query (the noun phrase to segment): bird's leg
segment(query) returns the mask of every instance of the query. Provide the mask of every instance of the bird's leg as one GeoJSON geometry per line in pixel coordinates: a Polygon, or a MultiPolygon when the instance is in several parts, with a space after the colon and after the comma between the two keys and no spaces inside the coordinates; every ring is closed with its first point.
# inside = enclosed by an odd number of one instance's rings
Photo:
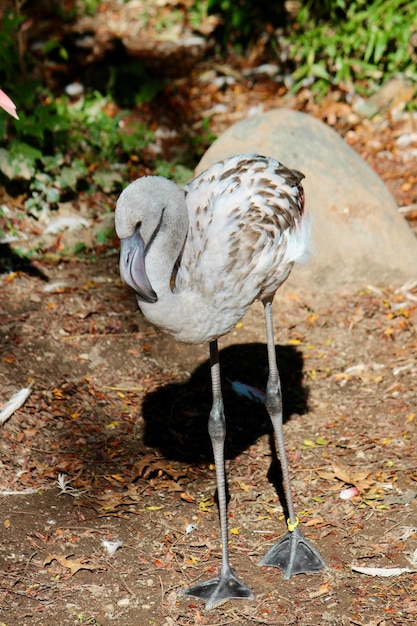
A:
{"type": "Polygon", "coordinates": [[[212,579],[189,587],[181,591],[180,595],[197,597],[206,601],[206,611],[229,599],[238,598],[254,599],[253,592],[237,578],[230,566],[228,547],[228,530],[225,469],[224,463],[225,421],[221,389],[219,360],[217,340],[210,342],[210,355],[213,397],[213,403],[209,419],[208,425],[214,456],[216,474],[222,549],[222,561],[220,574],[212,579]]]}
{"type": "Polygon", "coordinates": [[[288,531],[264,556],[258,564],[262,565],[278,567],[284,572],[284,578],[289,579],[293,574],[315,572],[325,569],[325,564],[321,556],[303,535],[299,527],[299,521],[295,514],[290,482],[289,467],[285,447],[283,425],[282,396],[280,381],[276,358],[273,327],[272,302],[266,302],[265,307],[265,316],[269,369],[265,403],[273,426],[281,467],[283,482],[289,517],[287,521],[288,531]]]}

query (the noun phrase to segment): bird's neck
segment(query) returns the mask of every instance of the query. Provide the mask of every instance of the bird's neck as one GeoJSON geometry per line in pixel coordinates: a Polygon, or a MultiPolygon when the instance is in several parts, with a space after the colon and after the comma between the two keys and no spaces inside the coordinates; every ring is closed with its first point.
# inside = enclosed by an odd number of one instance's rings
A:
{"type": "Polygon", "coordinates": [[[206,340],[199,338],[199,333],[193,335],[192,322],[192,311],[195,306],[195,295],[191,292],[187,292],[173,293],[170,289],[158,292],[158,301],[155,303],[146,303],[138,300],[138,305],[147,319],[158,328],[171,335],[177,340],[187,343],[198,343],[206,340]]]}
{"type": "Polygon", "coordinates": [[[159,230],[147,253],[145,262],[146,272],[153,289],[159,298],[156,303],[137,302],[148,320],[177,338],[183,335],[184,328],[190,315],[191,304],[190,300],[191,294],[173,291],[173,273],[177,262],[179,258],[186,240],[188,229],[188,210],[184,200],[184,206],[172,208],[168,207],[164,212],[164,217],[159,230]]]}

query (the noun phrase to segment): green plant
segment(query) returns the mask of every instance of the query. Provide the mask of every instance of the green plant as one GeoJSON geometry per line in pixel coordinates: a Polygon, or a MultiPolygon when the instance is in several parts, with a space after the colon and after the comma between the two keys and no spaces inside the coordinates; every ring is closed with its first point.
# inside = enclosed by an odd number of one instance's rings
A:
{"type": "Polygon", "coordinates": [[[119,103],[123,107],[130,108],[138,104],[148,103],[166,87],[166,80],[150,72],[137,61],[130,59],[126,59],[121,54],[119,63],[109,66],[109,78],[106,87],[106,92],[119,103]],[[131,86],[135,86],[134,90],[131,86]]]}
{"type": "Polygon", "coordinates": [[[113,116],[105,110],[111,100],[96,91],[89,94],[74,105],[70,105],[67,98],[60,98],[56,103],[58,116],[69,125],[70,132],[67,141],[67,149],[73,152],[81,151],[84,157],[92,161],[98,159],[102,161],[114,160],[115,156],[121,157],[122,153],[139,152],[153,140],[154,134],[143,125],[137,124],[131,128],[125,128],[122,124],[123,112],[113,116]]]}
{"type": "Polygon", "coordinates": [[[223,44],[232,43],[239,46],[247,44],[250,40],[254,40],[260,35],[264,33],[268,24],[272,24],[275,26],[282,24],[285,17],[285,7],[283,1],[273,2],[266,0],[208,0],[207,5],[207,10],[208,14],[219,14],[223,25],[221,37],[223,44]]]}
{"type": "Polygon", "coordinates": [[[82,0],[82,3],[78,3],[80,4],[80,6],[79,10],[80,14],[85,14],[90,16],[94,16],[96,14],[99,7],[102,2],[102,0],[82,0]],[[82,7],[82,12],[81,10],[82,7]]]}
{"type": "Polygon", "coordinates": [[[217,138],[215,134],[211,131],[210,126],[210,120],[208,117],[204,117],[201,123],[201,127],[199,130],[198,135],[197,133],[193,136],[189,138],[193,153],[197,153],[201,157],[202,155],[215,140],[217,138]]]}
{"type": "Polygon", "coordinates": [[[85,178],[88,171],[84,161],[80,159],[75,159],[71,162],[71,166],[66,165],[64,157],[60,152],[53,156],[40,157],[37,163],[42,167],[35,168],[29,186],[32,193],[25,202],[25,206],[29,213],[35,216],[46,206],[53,205],[59,201],[62,193],[66,190],[75,190],[79,181],[85,178]]]}
{"type": "Polygon", "coordinates": [[[74,105],[65,97],[54,100],[51,94],[44,92],[39,104],[30,112],[22,110],[20,119],[14,126],[15,139],[0,148],[0,170],[6,178],[27,181],[29,195],[25,203],[26,209],[35,216],[46,206],[56,204],[66,192],[74,193],[82,182],[102,189],[107,193],[123,183],[123,175],[114,171],[115,163],[126,160],[132,153],[139,154],[155,137],[145,126],[136,124],[130,128],[122,127],[123,112],[115,116],[109,115],[105,110],[110,101],[97,92],[88,95],[74,105]]]}
{"type": "MultiPolygon", "coordinates": [[[[70,59],[60,35],[51,38],[33,53],[29,46],[31,23],[21,12],[24,2],[18,1],[14,10],[6,10],[1,18],[0,37],[0,86],[8,90],[18,106],[19,120],[15,122],[0,114],[0,174],[4,182],[18,181],[19,191],[27,193],[25,209],[36,217],[43,209],[71,196],[81,189],[98,189],[110,194],[128,179],[128,169],[121,166],[133,155],[139,156],[154,139],[154,134],[141,124],[128,125],[123,121],[130,111],[116,111],[112,98],[120,94],[122,103],[133,105],[136,99],[141,102],[150,101],[164,86],[161,80],[148,79],[139,63],[122,63],[122,69],[110,68],[106,96],[96,91],[87,91],[76,103],[64,95],[57,96],[43,85],[34,69],[50,57],[65,62],[70,59]],[[27,24],[25,39],[21,35],[21,24],[27,24]],[[138,87],[136,95],[132,87],[135,83],[138,87]]],[[[77,10],[92,11],[98,6],[100,0],[89,0],[78,4],[77,10]]]]}
{"type": "Polygon", "coordinates": [[[0,30],[0,79],[2,87],[12,83],[15,79],[24,69],[23,51],[20,39],[20,28],[25,19],[18,10],[15,12],[9,9],[6,9],[1,19],[0,30]],[[18,38],[15,37],[18,33],[18,38]]]}
{"type": "Polygon", "coordinates": [[[193,176],[192,170],[179,163],[173,164],[169,162],[162,160],[157,160],[155,167],[154,174],[160,176],[173,179],[180,187],[190,181],[193,176]]]}
{"type": "Polygon", "coordinates": [[[15,238],[18,238],[19,234],[14,225],[10,217],[11,211],[5,206],[0,206],[0,245],[15,238]]]}
{"type": "Polygon", "coordinates": [[[302,6],[297,14],[294,27],[288,37],[292,57],[298,67],[293,74],[296,90],[308,80],[314,82],[316,89],[325,90],[329,84],[352,83],[356,81],[366,81],[379,80],[395,73],[401,72],[414,80],[417,76],[415,66],[417,58],[411,39],[417,36],[417,0],[374,0],[370,3],[366,0],[329,0],[318,7],[319,3],[312,1],[302,6]]]}
{"type": "Polygon", "coordinates": [[[194,28],[198,28],[201,24],[203,20],[207,18],[208,12],[208,0],[194,0],[189,10],[187,15],[189,22],[194,28]]]}

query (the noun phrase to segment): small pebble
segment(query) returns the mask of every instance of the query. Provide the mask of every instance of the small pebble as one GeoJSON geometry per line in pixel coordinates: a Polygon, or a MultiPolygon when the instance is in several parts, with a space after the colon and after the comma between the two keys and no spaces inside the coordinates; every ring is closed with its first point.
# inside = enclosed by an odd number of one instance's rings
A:
{"type": "Polygon", "coordinates": [[[81,83],[77,82],[73,82],[75,83],[68,84],[65,88],[65,90],[66,94],[72,98],[77,98],[81,96],[84,92],[84,87],[81,83]]]}

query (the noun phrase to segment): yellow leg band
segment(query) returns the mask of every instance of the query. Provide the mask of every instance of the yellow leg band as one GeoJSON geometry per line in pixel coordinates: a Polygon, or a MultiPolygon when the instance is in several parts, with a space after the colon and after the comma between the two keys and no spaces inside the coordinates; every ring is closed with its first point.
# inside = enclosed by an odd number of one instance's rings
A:
{"type": "Polygon", "coordinates": [[[290,520],[289,518],[287,521],[287,525],[290,532],[293,532],[299,524],[299,520],[297,516],[293,525],[290,520]]]}

